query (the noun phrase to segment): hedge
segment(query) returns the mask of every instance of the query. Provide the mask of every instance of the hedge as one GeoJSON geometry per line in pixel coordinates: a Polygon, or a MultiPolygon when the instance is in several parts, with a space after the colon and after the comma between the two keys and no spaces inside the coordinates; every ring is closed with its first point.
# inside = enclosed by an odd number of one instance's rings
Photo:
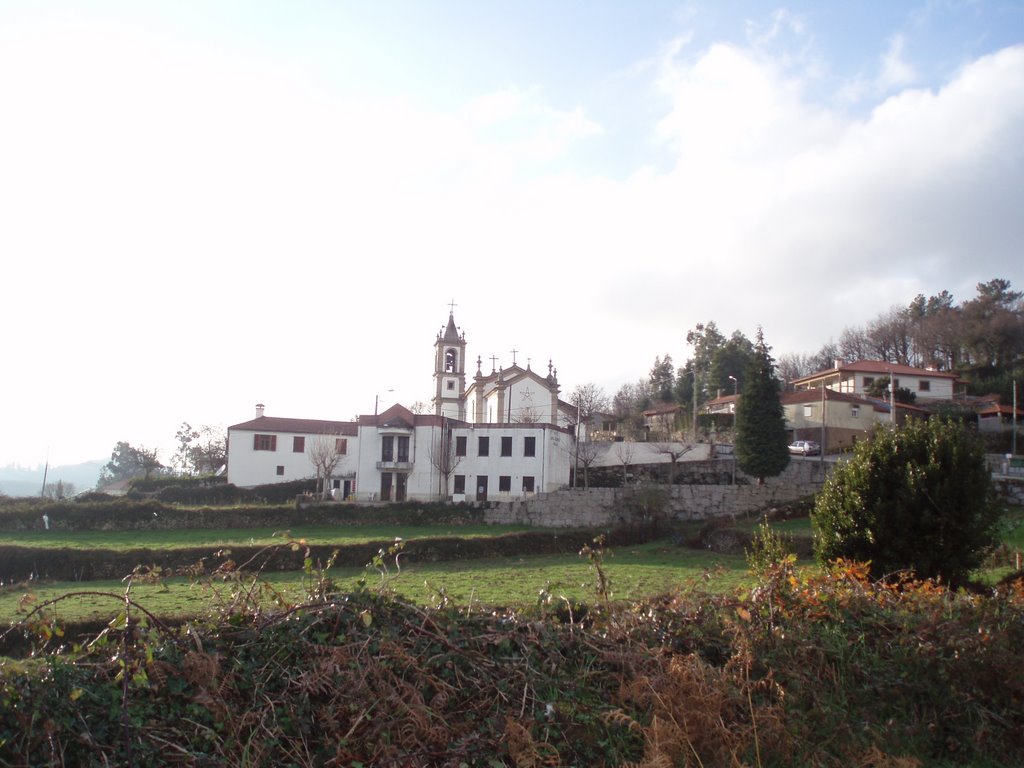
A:
{"type": "MultiPolygon", "coordinates": [[[[36,547],[0,546],[0,583],[18,582],[33,578],[61,581],[86,581],[120,579],[133,572],[136,566],[157,567],[175,572],[194,569],[201,560],[204,571],[212,571],[229,561],[239,564],[252,560],[266,571],[302,570],[306,548],[295,550],[283,543],[276,547],[237,546],[225,551],[215,547],[198,547],[163,550],[43,549],[36,547]]],[[[531,555],[574,553],[593,540],[595,531],[582,529],[570,531],[534,531],[475,538],[443,537],[411,540],[405,543],[403,558],[405,562],[440,562],[531,555]]],[[[381,550],[393,545],[393,539],[347,545],[317,545],[309,547],[309,555],[316,561],[325,562],[336,552],[335,566],[340,567],[364,567],[381,550]]],[[[653,536],[652,528],[637,527],[612,530],[605,535],[609,545],[626,546],[645,542],[653,536]]]]}

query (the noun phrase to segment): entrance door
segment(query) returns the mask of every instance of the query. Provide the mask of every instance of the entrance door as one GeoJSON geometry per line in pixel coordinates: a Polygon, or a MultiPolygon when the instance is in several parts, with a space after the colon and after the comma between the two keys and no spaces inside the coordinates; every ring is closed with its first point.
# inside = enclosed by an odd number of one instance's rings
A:
{"type": "Polygon", "coordinates": [[[395,473],[395,501],[406,501],[407,485],[408,475],[404,473],[395,473]]]}
{"type": "Polygon", "coordinates": [[[486,501],[487,499],[488,480],[487,476],[479,476],[477,479],[477,490],[476,501],[486,501]]]}

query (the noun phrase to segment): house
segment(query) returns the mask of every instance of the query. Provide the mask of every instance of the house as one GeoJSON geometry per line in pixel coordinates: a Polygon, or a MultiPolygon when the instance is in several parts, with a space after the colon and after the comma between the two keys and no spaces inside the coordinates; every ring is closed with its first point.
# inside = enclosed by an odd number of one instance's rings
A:
{"type": "Polygon", "coordinates": [[[738,394],[719,396],[705,402],[703,406],[703,413],[711,415],[729,415],[734,416],[739,398],[738,394]]]}
{"type": "Polygon", "coordinates": [[[228,428],[228,481],[243,487],[312,477],[315,472],[306,450],[316,441],[333,440],[340,458],[328,484],[338,497],[367,501],[439,500],[509,500],[564,487],[571,481],[575,452],[574,407],[560,400],[557,372],[549,360],[546,377],[515,363],[506,369],[496,367],[494,358],[490,374],[482,373],[480,357],[472,381],[466,376],[466,340],[451,315],[435,341],[433,414],[417,414],[399,404],[372,415],[360,415],[355,422],[267,417],[261,404],[255,419],[228,428]]]}
{"type": "Polygon", "coordinates": [[[895,413],[890,402],[876,398],[860,397],[824,387],[816,390],[805,389],[783,393],[780,398],[784,412],[787,430],[791,440],[811,440],[821,443],[825,453],[849,450],[859,441],[869,437],[880,424],[903,423],[908,417],[928,417],[928,410],[914,405],[895,402],[895,413]]]}
{"type": "Polygon", "coordinates": [[[989,395],[975,399],[974,406],[978,421],[978,429],[982,432],[989,432],[1012,431],[1024,422],[1024,411],[1018,408],[1015,414],[1013,405],[1003,405],[999,395],[989,395]]]}
{"type": "Polygon", "coordinates": [[[315,441],[328,440],[333,442],[339,461],[333,476],[342,495],[347,496],[353,491],[356,469],[356,450],[358,442],[358,423],[351,422],[275,417],[266,416],[264,404],[257,404],[255,419],[228,427],[228,481],[239,487],[250,487],[263,484],[298,480],[313,477],[313,468],[306,452],[315,441]]]}
{"type": "Polygon", "coordinates": [[[925,369],[881,361],[859,360],[852,363],[837,361],[835,367],[793,380],[789,383],[795,390],[817,390],[824,386],[833,391],[865,397],[876,380],[892,376],[897,389],[904,388],[914,393],[918,400],[952,400],[957,393],[958,377],[955,373],[925,369]]]}
{"type": "Polygon", "coordinates": [[[822,444],[822,448],[825,453],[849,449],[859,441],[867,438],[873,433],[878,424],[888,420],[890,413],[888,405],[875,401],[827,388],[815,390],[805,389],[782,394],[780,399],[783,406],[787,431],[791,440],[813,440],[822,444]]]}
{"type": "Polygon", "coordinates": [[[675,404],[662,404],[643,411],[641,413],[648,436],[653,439],[669,440],[678,433],[683,412],[683,408],[675,404]]]}

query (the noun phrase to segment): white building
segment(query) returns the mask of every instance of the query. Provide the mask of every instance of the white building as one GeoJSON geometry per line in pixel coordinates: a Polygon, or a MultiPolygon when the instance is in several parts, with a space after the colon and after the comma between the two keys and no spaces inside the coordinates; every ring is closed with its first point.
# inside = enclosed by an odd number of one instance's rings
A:
{"type": "Polygon", "coordinates": [[[483,375],[480,358],[471,384],[465,375],[466,341],[450,314],[447,325],[435,340],[434,414],[416,414],[398,404],[377,415],[361,415],[356,422],[344,422],[267,417],[259,405],[255,419],[228,428],[228,482],[244,487],[313,477],[315,471],[307,450],[313,441],[334,440],[341,458],[329,482],[337,497],[368,501],[437,500],[508,500],[568,486],[575,457],[572,419],[574,408],[558,398],[557,372],[549,361],[547,377],[513,363],[509,369],[497,369],[483,375]]]}
{"type": "Polygon", "coordinates": [[[258,404],[255,419],[228,427],[228,481],[239,487],[250,487],[263,484],[292,481],[308,478],[315,474],[307,452],[315,441],[328,440],[333,442],[339,459],[334,475],[339,491],[346,495],[354,491],[358,443],[358,426],[356,422],[344,422],[264,416],[264,405],[258,404]]]}
{"type": "Polygon", "coordinates": [[[865,397],[876,380],[892,378],[896,388],[905,388],[915,394],[918,400],[950,400],[954,398],[958,377],[955,373],[916,368],[905,365],[869,360],[861,360],[851,363],[837,361],[835,367],[793,380],[791,384],[796,390],[819,389],[823,386],[835,391],[861,397],[865,397]]]}

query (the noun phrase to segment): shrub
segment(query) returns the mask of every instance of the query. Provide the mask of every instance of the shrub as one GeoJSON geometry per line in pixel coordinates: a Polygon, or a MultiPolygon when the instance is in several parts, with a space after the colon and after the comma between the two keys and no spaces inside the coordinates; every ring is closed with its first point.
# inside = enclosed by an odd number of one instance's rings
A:
{"type": "Polygon", "coordinates": [[[934,419],[927,421],[915,420],[898,429],[881,429],[872,440],[859,444],[851,460],[835,467],[816,500],[812,516],[816,554],[822,562],[841,557],[871,563],[871,575],[877,578],[901,571],[912,571],[920,578],[941,578],[952,584],[962,584],[997,543],[1001,513],[978,440],[948,420],[934,419]]]}

